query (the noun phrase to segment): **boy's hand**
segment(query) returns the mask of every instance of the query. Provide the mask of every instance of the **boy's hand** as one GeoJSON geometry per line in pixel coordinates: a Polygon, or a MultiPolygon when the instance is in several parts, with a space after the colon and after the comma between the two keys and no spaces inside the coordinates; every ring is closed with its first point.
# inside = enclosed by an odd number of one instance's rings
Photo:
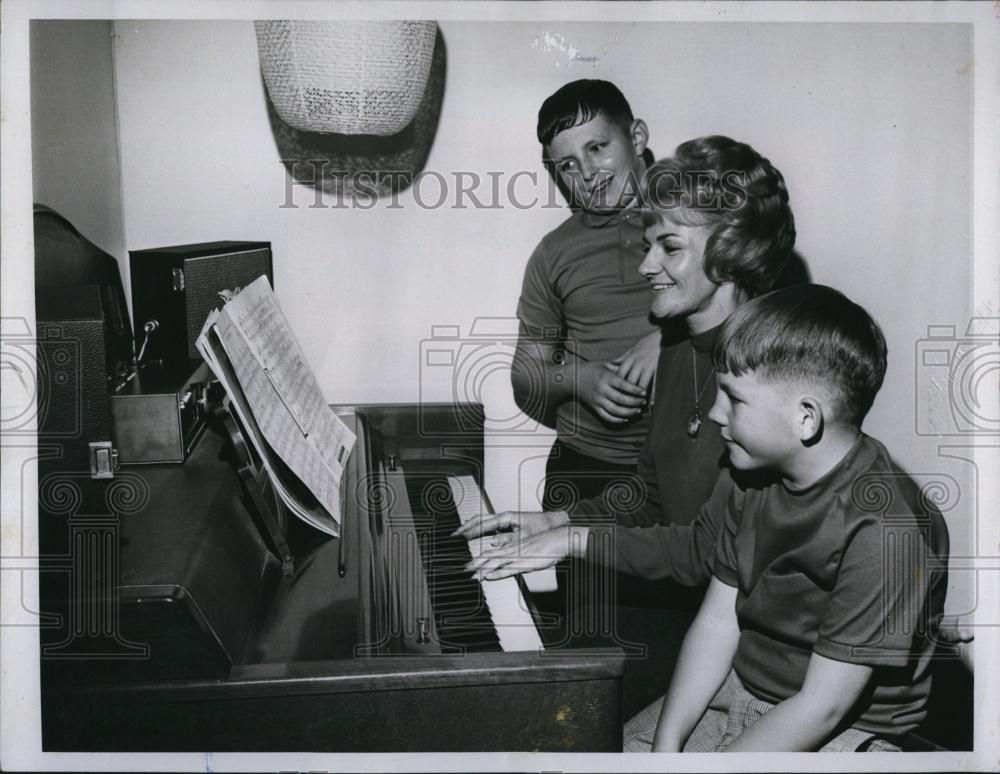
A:
{"type": "Polygon", "coordinates": [[[865,691],[873,673],[872,666],[836,661],[813,652],[801,689],[763,715],[725,748],[725,752],[791,752],[816,750],[832,737],[865,691]]]}
{"type": "Polygon", "coordinates": [[[697,615],[686,635],[671,680],[670,687],[665,697],[653,739],[653,752],[674,752],[679,751],[729,673],[740,637],[740,632],[735,609],[738,590],[713,576],[697,615]]]}
{"type": "Polygon", "coordinates": [[[655,330],[642,338],[621,355],[610,361],[612,365],[617,366],[619,376],[648,391],[653,380],[656,370],[661,347],[662,334],[660,330],[655,330]]]}
{"type": "Polygon", "coordinates": [[[577,397],[594,411],[604,421],[613,424],[621,424],[639,415],[646,404],[646,389],[630,382],[617,373],[618,367],[608,362],[587,362],[579,366],[577,397]]]}
{"type": "Polygon", "coordinates": [[[969,643],[974,640],[974,634],[971,626],[965,625],[960,625],[958,619],[953,616],[942,616],[939,620],[938,628],[939,634],[939,638],[944,642],[955,645],[969,643]]]}
{"type": "Polygon", "coordinates": [[[954,616],[943,616],[939,619],[938,628],[938,635],[941,642],[954,648],[957,653],[962,664],[970,673],[974,672],[973,644],[975,637],[971,625],[960,625],[959,620],[954,616]]]}

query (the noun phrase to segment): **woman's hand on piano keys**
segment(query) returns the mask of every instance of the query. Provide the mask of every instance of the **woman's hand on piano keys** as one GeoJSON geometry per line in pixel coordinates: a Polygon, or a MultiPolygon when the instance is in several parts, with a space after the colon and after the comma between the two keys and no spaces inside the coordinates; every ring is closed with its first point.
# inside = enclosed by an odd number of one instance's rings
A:
{"type": "Polygon", "coordinates": [[[502,531],[512,531],[520,533],[523,538],[551,529],[568,524],[569,517],[566,511],[544,512],[517,512],[508,511],[497,514],[479,514],[471,518],[452,534],[462,536],[469,540],[492,533],[498,533],[502,531]]]}
{"type": "MultiPolygon", "coordinates": [[[[548,569],[570,555],[582,556],[587,543],[587,528],[572,526],[567,522],[553,528],[532,532],[522,529],[494,535],[486,539],[483,551],[465,566],[466,571],[472,572],[478,580],[497,580],[514,575],[548,569]]],[[[541,514],[524,514],[536,517],[541,514]]]]}

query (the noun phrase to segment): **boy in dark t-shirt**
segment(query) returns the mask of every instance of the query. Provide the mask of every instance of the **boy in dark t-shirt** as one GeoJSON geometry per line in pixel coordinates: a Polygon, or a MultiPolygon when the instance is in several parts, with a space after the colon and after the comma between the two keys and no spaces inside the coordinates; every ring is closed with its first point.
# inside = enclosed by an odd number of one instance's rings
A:
{"type": "Polygon", "coordinates": [[[570,202],[574,213],[541,240],[528,261],[517,306],[519,337],[510,374],[516,402],[526,414],[555,428],[558,434],[547,461],[543,510],[565,509],[581,498],[598,497],[616,485],[633,486],[638,453],[650,426],[646,403],[662,341],[660,327],[649,315],[650,286],[637,269],[644,259],[642,214],[637,206],[639,182],[646,168],[648,131],[644,120],[635,117],[626,98],[612,82],[585,78],[564,85],[544,101],[538,113],[537,135],[546,165],[570,202]]]}
{"type": "Polygon", "coordinates": [[[734,474],[721,479],[712,503],[725,511],[711,584],[697,618],[687,634],[668,694],[626,724],[626,751],[726,751],[891,750],[923,719],[930,686],[929,663],[934,646],[931,625],[943,610],[949,537],[942,516],[922,497],[913,481],[895,466],[883,446],[859,429],[883,380],[887,358],[883,335],[866,311],[829,287],[804,285],[768,293],[743,305],[724,323],[713,352],[718,378],[718,395],[709,417],[720,426],[734,474]]]}

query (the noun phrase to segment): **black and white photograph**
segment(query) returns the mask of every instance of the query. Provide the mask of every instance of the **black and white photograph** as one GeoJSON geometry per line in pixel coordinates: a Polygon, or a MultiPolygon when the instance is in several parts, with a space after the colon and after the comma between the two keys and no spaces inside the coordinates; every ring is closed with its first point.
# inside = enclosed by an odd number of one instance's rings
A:
{"type": "Polygon", "coordinates": [[[360,2],[277,0],[7,0],[0,9],[0,230],[0,571],[0,768],[29,771],[997,771],[1000,750],[1000,519],[1000,6],[995,2],[360,2]]]}

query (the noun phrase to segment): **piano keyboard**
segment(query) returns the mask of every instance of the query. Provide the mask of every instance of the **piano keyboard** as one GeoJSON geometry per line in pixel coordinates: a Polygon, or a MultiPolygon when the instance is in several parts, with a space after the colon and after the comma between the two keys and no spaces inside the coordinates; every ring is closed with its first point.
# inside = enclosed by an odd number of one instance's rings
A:
{"type": "MultiPolygon", "coordinates": [[[[501,648],[506,652],[544,649],[544,648],[515,576],[498,580],[486,580],[481,582],[483,596],[498,635],[501,648]]],[[[492,512],[485,500],[482,492],[472,476],[447,476],[460,521],[463,525],[472,518],[492,512]]],[[[488,536],[467,541],[472,557],[477,557],[488,544],[488,536]]]]}

